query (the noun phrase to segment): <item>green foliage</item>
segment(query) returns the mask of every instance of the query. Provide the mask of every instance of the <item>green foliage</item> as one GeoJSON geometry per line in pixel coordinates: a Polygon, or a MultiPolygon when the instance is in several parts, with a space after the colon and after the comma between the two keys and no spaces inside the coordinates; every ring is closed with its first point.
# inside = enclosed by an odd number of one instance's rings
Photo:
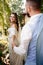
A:
{"type": "Polygon", "coordinates": [[[0,0],[0,17],[1,21],[0,19],[0,25],[4,26],[3,27],[3,30],[5,26],[8,27],[9,23],[8,25],[9,19],[10,18],[8,18],[10,14],[10,12],[11,12],[9,7],[6,1],[7,0],[0,0]]]}
{"type": "Polygon", "coordinates": [[[17,0],[19,1],[14,1],[14,3],[12,5],[12,11],[13,11],[19,14],[20,13],[22,13],[22,7],[21,9],[22,4],[22,0],[17,0]]]}
{"type": "Polygon", "coordinates": [[[41,0],[41,10],[43,13],[43,0],[41,0]]]}

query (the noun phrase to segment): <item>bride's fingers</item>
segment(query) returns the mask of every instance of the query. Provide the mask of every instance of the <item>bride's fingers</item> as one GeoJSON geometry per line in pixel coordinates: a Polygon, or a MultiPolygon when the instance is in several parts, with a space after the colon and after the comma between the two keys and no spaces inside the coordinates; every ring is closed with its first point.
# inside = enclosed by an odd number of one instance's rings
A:
{"type": "Polygon", "coordinates": [[[12,44],[12,48],[14,48],[15,44],[13,42],[12,44]]]}

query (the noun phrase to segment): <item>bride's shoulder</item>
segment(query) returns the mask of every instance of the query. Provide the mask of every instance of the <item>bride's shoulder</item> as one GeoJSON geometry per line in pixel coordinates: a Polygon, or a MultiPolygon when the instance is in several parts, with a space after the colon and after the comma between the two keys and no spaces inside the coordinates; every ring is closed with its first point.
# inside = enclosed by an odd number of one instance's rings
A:
{"type": "Polygon", "coordinates": [[[10,27],[9,29],[8,27],[8,32],[10,32],[16,29],[12,27],[10,27]]]}
{"type": "Polygon", "coordinates": [[[10,29],[9,27],[7,31],[8,31],[9,33],[10,29]]]}

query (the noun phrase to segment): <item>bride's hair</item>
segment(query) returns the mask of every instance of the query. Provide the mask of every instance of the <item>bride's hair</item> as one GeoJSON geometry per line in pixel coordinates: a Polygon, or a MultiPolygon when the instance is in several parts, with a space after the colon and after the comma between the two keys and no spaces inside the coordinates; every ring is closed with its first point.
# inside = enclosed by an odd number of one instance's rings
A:
{"type": "Polygon", "coordinates": [[[17,13],[12,12],[11,14],[13,14],[15,16],[16,22],[15,22],[17,26],[17,31],[19,31],[19,28],[18,17],[17,13]]]}

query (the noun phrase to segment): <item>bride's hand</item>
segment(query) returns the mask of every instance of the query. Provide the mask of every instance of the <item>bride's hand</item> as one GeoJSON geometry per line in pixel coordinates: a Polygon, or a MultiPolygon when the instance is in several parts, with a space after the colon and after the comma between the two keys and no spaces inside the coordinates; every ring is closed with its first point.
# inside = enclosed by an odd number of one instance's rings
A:
{"type": "Polygon", "coordinates": [[[12,44],[12,48],[14,48],[15,44],[13,42],[12,44]]]}

